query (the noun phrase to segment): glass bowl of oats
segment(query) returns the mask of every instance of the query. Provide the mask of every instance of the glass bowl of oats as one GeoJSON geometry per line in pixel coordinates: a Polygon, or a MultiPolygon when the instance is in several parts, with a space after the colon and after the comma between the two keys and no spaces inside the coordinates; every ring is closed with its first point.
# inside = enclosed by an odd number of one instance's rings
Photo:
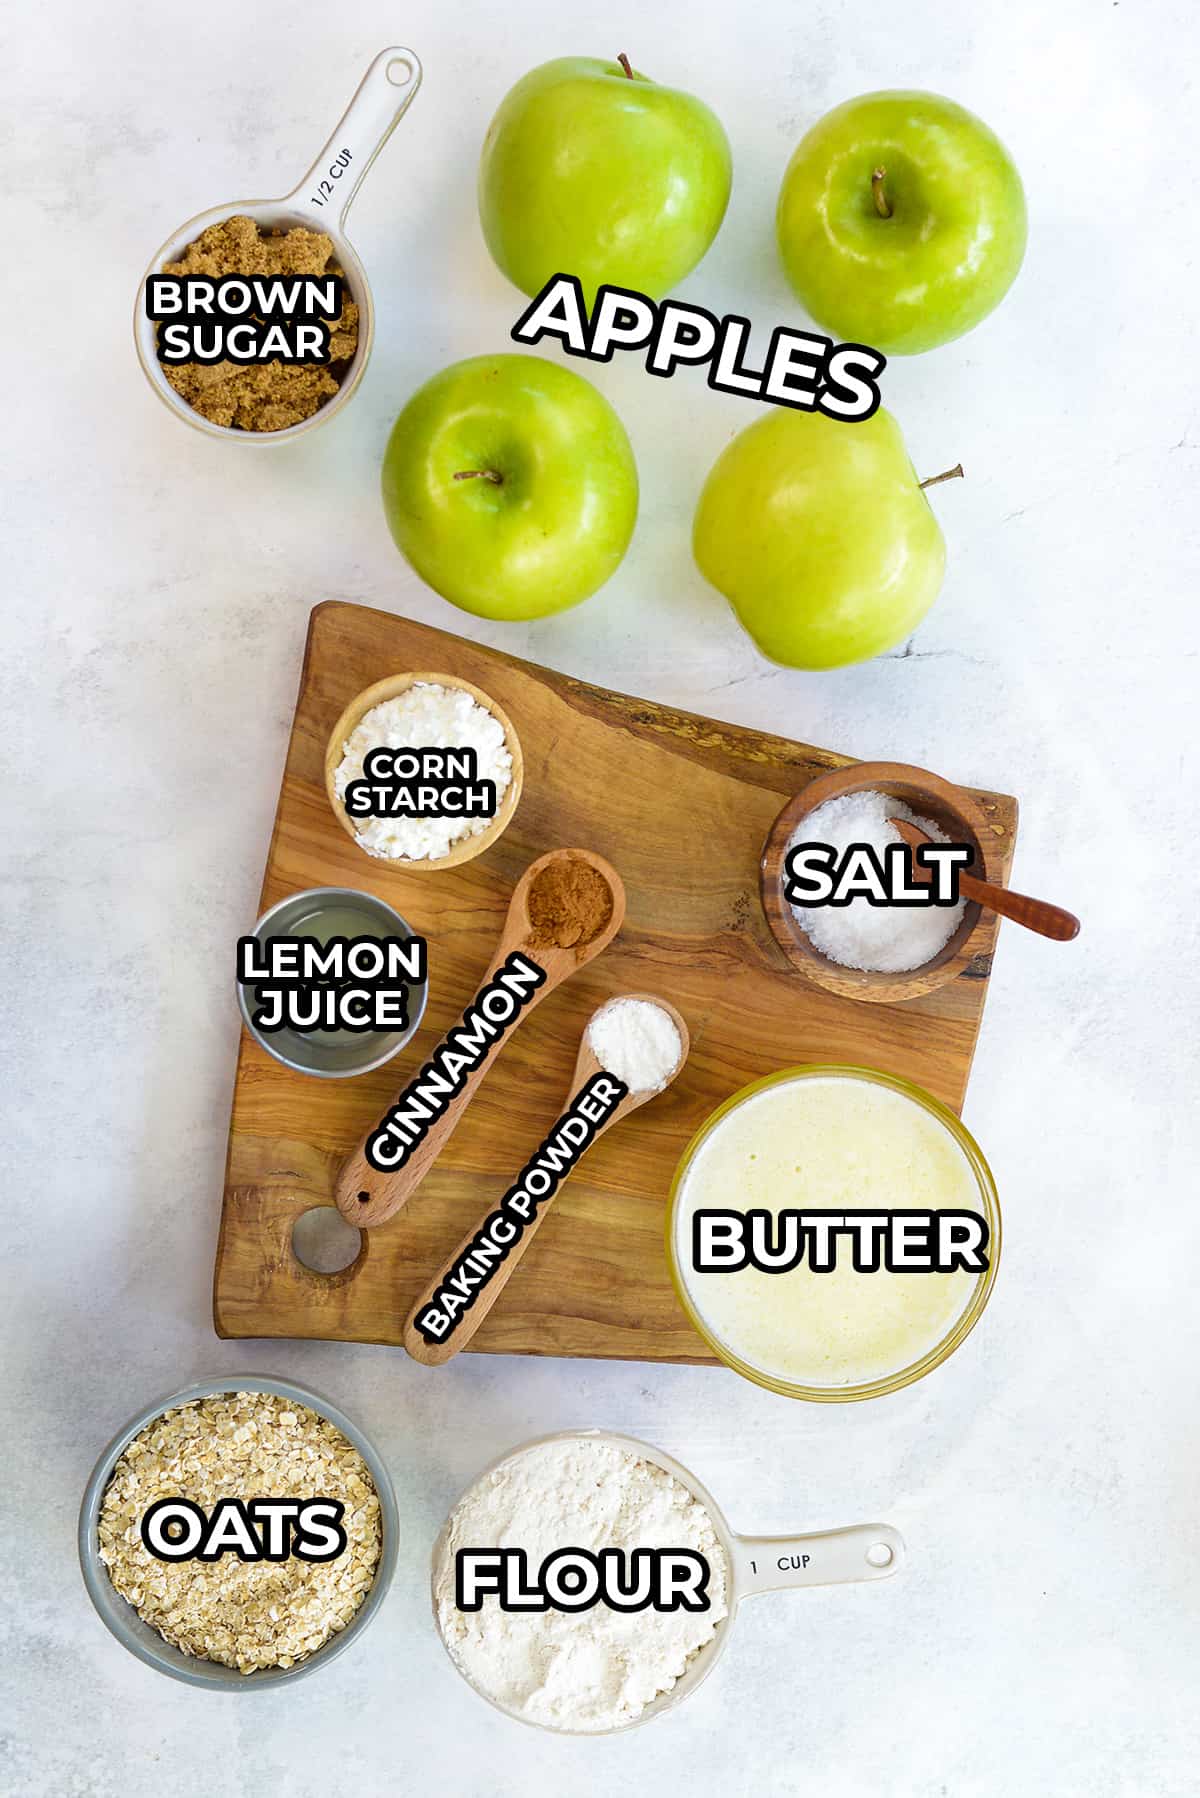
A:
{"type": "MultiPolygon", "coordinates": [[[[237,1375],[200,1382],[147,1406],[109,1443],[89,1478],[80,1513],[78,1543],[84,1581],[94,1606],[110,1632],[145,1664],[191,1685],[246,1692],[304,1676],[342,1652],[370,1623],[392,1582],[398,1550],[398,1514],[392,1482],[377,1450],[352,1421],[320,1395],[286,1380],[237,1375]],[[163,1544],[188,1527],[174,1519],[178,1501],[209,1524],[224,1511],[221,1500],[273,1500],[336,1504],[336,1537],[325,1536],[328,1556],[247,1559],[234,1548],[206,1559],[161,1559],[148,1547],[147,1535],[163,1544]],[[146,1521],[162,1500],[169,1520],[158,1533],[146,1521]]],[[[245,1524],[267,1548],[273,1529],[295,1529],[255,1520],[252,1506],[245,1524]]]]}

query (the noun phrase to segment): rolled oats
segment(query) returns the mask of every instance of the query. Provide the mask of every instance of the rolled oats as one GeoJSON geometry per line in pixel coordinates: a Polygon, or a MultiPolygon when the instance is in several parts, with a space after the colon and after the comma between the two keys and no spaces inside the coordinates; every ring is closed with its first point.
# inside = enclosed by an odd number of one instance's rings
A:
{"type": "Polygon", "coordinates": [[[354,1446],[332,1424],[308,1408],[270,1393],[238,1392],[208,1397],[165,1411],[127,1444],[104,1493],[98,1522],[99,1552],[115,1588],[164,1639],[188,1654],[227,1665],[247,1674],[263,1668],[289,1667],[316,1651],[351,1621],[371,1586],[382,1548],[380,1504],[367,1466],[354,1446]],[[233,1554],[211,1561],[160,1562],[142,1543],[139,1526],[146,1509],[159,1498],[187,1498],[208,1513],[221,1498],[329,1498],[343,1502],[347,1550],[332,1561],[242,1562],[233,1554]]]}

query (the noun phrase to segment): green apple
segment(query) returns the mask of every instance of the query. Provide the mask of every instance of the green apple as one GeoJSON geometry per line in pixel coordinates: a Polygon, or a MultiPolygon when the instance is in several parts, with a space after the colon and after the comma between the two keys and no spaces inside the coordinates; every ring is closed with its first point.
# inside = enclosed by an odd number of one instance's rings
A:
{"type": "Polygon", "coordinates": [[[1027,231],[1025,199],[1020,177],[1002,143],[980,119],[950,100],[913,90],[862,95],[833,109],[802,140],[789,163],[779,196],[776,225],[780,253],[790,282],[812,318],[841,339],[869,344],[889,355],[916,353],[937,347],[973,329],[1004,297],[1022,265],[1027,231]]]}
{"type": "Polygon", "coordinates": [[[896,644],[914,629],[937,597],[944,573],[945,549],[942,533],[916,477],[895,419],[881,408],[867,421],[849,423],[793,409],[777,409],[742,431],[719,456],[701,493],[694,521],[693,548],[700,570],[726,597],[763,654],[789,667],[818,670],[865,660],[896,644]]]}
{"type": "Polygon", "coordinates": [[[394,540],[419,574],[444,598],[478,616],[506,620],[532,619],[563,610],[590,596],[616,570],[630,542],[637,514],[638,478],[632,451],[622,423],[605,398],[580,374],[537,357],[517,353],[463,360],[437,374],[414,394],[396,420],[386,449],[381,480],[385,511],[394,540]]]}
{"type": "Polygon", "coordinates": [[[558,272],[578,276],[589,308],[600,283],[622,286],[660,299],[702,259],[720,228],[732,186],[729,142],[718,119],[704,103],[689,94],[654,83],[622,60],[560,58],[535,68],[509,91],[492,121],[483,145],[478,182],[479,211],[485,239],[498,267],[520,289],[532,297],[558,272]]]}

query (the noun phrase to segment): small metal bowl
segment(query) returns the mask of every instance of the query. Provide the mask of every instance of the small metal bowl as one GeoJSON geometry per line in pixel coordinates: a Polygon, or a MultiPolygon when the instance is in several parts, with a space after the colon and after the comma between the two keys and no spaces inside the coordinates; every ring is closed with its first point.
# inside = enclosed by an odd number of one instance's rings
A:
{"type": "MultiPolygon", "coordinates": [[[[325,1079],[347,1078],[379,1068],[400,1052],[414,1036],[422,1020],[428,996],[428,981],[410,989],[409,1023],[404,1031],[365,1033],[357,1041],[321,1042],[317,1033],[309,1036],[287,1029],[265,1033],[255,1027],[246,987],[237,982],[238,1002],[247,1031],[273,1058],[295,1071],[325,1079]]],[[[384,927],[386,934],[408,938],[417,934],[397,911],[371,894],[353,889],[329,887],[304,890],[279,902],[260,918],[252,934],[261,942],[289,934],[321,905],[340,905],[357,910],[384,927]]]]}
{"type": "Polygon", "coordinates": [[[179,1681],[198,1687],[242,1692],[255,1691],[307,1676],[343,1652],[372,1620],[386,1595],[395,1572],[399,1542],[399,1518],[395,1493],[386,1466],[372,1443],[347,1416],[320,1395],[293,1382],[246,1374],[226,1376],[199,1382],[149,1404],[121,1430],[100,1456],[85,1488],[78,1524],[78,1551],[84,1583],[95,1609],[112,1635],[143,1663],[179,1681]],[[277,1395],[317,1412],[343,1434],[359,1452],[368,1468],[381,1506],[382,1548],[373,1583],[350,1623],[313,1654],[289,1668],[261,1669],[249,1674],[181,1652],[150,1627],[112,1584],[99,1552],[98,1521],[103,1496],[116,1464],[133,1437],[165,1411],[207,1397],[234,1392],[259,1392],[277,1395]]]}

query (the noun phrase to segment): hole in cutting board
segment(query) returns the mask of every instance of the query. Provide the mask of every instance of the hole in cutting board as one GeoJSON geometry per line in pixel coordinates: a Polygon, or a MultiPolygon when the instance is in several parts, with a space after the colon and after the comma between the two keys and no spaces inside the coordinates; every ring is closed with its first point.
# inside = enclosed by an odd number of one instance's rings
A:
{"type": "Polygon", "coordinates": [[[326,1274],[339,1272],[350,1266],[362,1251],[362,1232],[348,1223],[334,1207],[318,1206],[303,1213],[295,1222],[292,1233],[292,1249],[298,1261],[311,1271],[326,1274]]]}

